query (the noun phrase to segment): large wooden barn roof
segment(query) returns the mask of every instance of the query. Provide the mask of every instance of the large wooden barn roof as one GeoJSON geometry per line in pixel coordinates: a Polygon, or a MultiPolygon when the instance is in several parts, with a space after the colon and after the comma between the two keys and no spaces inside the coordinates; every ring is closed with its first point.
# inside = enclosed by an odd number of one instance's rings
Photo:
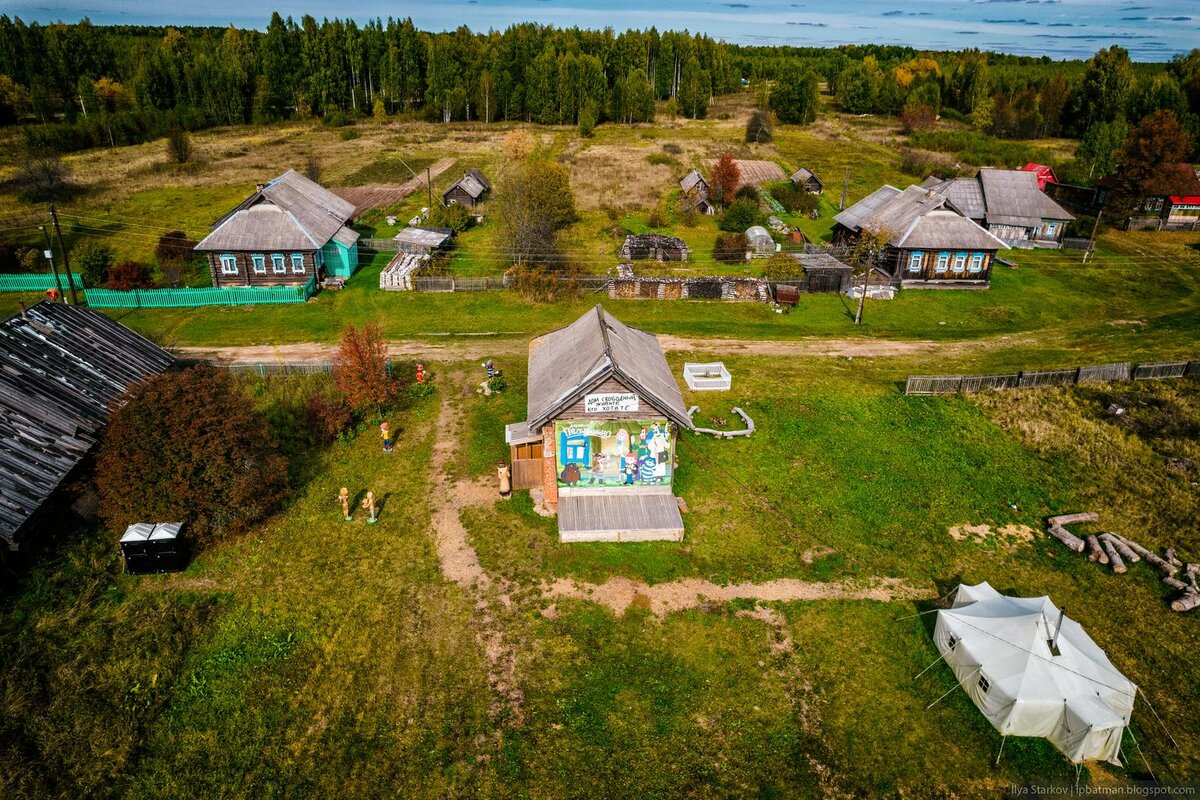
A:
{"type": "Polygon", "coordinates": [[[201,251],[290,251],[319,249],[333,239],[350,248],[357,240],[359,235],[346,225],[355,212],[352,204],[294,170],[290,170],[263,186],[215,224],[213,231],[194,248],[201,251]]]}
{"type": "Polygon", "coordinates": [[[957,210],[973,220],[984,220],[990,225],[1010,225],[1020,227],[1039,227],[1043,219],[1067,221],[1075,218],[1039,188],[1037,173],[1030,171],[986,168],[980,170],[977,177],[941,180],[931,176],[921,186],[946,197],[957,210]]]}
{"type": "Polygon", "coordinates": [[[889,244],[899,248],[920,249],[958,249],[989,250],[1008,249],[1008,245],[957,211],[947,198],[932,189],[910,186],[902,191],[890,186],[885,186],[834,217],[837,222],[855,231],[865,230],[886,233],[889,244]]]}
{"type": "Polygon", "coordinates": [[[527,417],[529,428],[536,431],[605,380],[615,378],[650,402],[672,421],[686,429],[693,428],[681,394],[655,335],[624,325],[599,305],[568,326],[531,341],[528,369],[528,388],[527,417]]]}
{"type": "Polygon", "coordinates": [[[94,445],[113,408],[133,383],[165,370],[174,360],[166,351],[98,312],[45,301],[0,323],[0,538],[11,549],[18,549],[21,528],[94,445]]]}

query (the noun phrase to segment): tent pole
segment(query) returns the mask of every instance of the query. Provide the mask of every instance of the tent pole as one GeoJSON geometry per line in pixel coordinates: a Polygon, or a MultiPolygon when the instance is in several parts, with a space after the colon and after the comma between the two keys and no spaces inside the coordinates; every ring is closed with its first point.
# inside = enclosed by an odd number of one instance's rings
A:
{"type": "Polygon", "coordinates": [[[924,674],[931,668],[937,664],[938,662],[942,660],[943,656],[939,654],[938,658],[924,669],[916,676],[912,680],[916,680],[924,674]]]}
{"type": "Polygon", "coordinates": [[[897,618],[893,618],[893,621],[902,621],[911,619],[922,616],[926,614],[932,613],[945,609],[934,608],[918,613],[897,618]]]}
{"type": "MultiPolygon", "coordinates": [[[[956,685],[949,690],[937,699],[928,705],[925,710],[927,710],[931,708],[951,693],[962,685],[956,682],[956,685]]],[[[974,677],[982,669],[981,665],[970,677],[974,677]]]]}
{"type": "Polygon", "coordinates": [[[1001,744],[994,766],[998,766],[1000,762],[1004,744],[1006,740],[1006,735],[1002,735],[1002,740],[1001,744]]]}
{"type": "Polygon", "coordinates": [[[1135,693],[1142,698],[1145,703],[1150,709],[1161,727],[1163,728],[1164,732],[1175,748],[1179,749],[1177,744],[1164,724],[1154,708],[1150,703],[1144,692],[1139,687],[1135,693]]]}
{"type": "Polygon", "coordinates": [[[1127,726],[1128,729],[1136,747],[1146,766],[1151,775],[1152,779],[1157,783],[1157,779],[1149,762],[1145,756],[1132,730],[1132,726],[1127,726]]]}

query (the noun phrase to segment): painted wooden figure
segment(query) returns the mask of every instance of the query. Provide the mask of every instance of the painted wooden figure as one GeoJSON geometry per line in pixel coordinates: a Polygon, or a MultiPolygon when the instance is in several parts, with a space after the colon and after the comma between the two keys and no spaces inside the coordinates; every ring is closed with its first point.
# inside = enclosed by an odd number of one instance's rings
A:
{"type": "Polygon", "coordinates": [[[337,500],[341,506],[343,517],[345,521],[351,521],[353,518],[350,512],[350,493],[348,487],[341,487],[338,494],[337,500]]]}
{"type": "Polygon", "coordinates": [[[421,363],[416,363],[416,382],[419,384],[424,384],[426,379],[425,378],[425,369],[421,363]]]}
{"type": "Polygon", "coordinates": [[[511,475],[510,468],[504,460],[500,460],[497,467],[497,471],[499,483],[499,492],[500,496],[506,498],[511,495],[511,475]]]}
{"type": "Polygon", "coordinates": [[[389,427],[389,423],[385,421],[380,424],[380,434],[383,441],[383,453],[389,453],[393,452],[392,441],[392,435],[389,427]]]}
{"type": "Polygon", "coordinates": [[[368,491],[361,503],[362,508],[369,511],[369,518],[366,524],[374,524],[377,522],[376,503],[374,495],[372,491],[368,491]]]}

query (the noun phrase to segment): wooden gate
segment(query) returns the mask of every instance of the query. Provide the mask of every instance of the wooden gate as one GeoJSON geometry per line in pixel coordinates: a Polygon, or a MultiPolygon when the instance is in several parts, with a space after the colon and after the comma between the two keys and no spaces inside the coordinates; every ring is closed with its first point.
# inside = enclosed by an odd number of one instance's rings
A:
{"type": "Polygon", "coordinates": [[[542,485],[543,451],[543,442],[535,441],[511,446],[512,480],[514,489],[531,489],[542,485]]]}

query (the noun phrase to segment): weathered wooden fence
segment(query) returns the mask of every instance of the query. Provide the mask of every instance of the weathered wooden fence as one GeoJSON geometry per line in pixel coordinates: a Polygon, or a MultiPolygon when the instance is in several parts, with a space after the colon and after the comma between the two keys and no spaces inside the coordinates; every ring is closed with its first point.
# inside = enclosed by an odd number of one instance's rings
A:
{"type": "Polygon", "coordinates": [[[1071,238],[1070,237],[1062,239],[1062,245],[1064,249],[1090,252],[1094,250],[1095,245],[1095,241],[1091,239],[1077,238],[1071,238]]]}
{"type": "Polygon", "coordinates": [[[84,293],[88,306],[95,308],[165,308],[196,307],[216,305],[247,305],[304,303],[315,293],[315,278],[301,286],[205,288],[153,289],[122,291],[97,288],[87,288],[84,293]]]}
{"type": "MultiPolygon", "coordinates": [[[[52,273],[2,273],[0,277],[0,292],[39,292],[57,288],[55,277],[52,273]]],[[[71,277],[75,287],[80,290],[84,287],[82,275],[78,273],[72,273],[71,277]]],[[[60,273],[59,282],[64,290],[68,289],[66,273],[60,273]]]]}
{"type": "Polygon", "coordinates": [[[936,395],[975,392],[990,389],[1017,389],[1105,382],[1188,377],[1200,377],[1200,360],[1137,364],[1117,363],[1071,368],[977,375],[940,375],[908,376],[905,388],[905,395],[936,395]]]}

